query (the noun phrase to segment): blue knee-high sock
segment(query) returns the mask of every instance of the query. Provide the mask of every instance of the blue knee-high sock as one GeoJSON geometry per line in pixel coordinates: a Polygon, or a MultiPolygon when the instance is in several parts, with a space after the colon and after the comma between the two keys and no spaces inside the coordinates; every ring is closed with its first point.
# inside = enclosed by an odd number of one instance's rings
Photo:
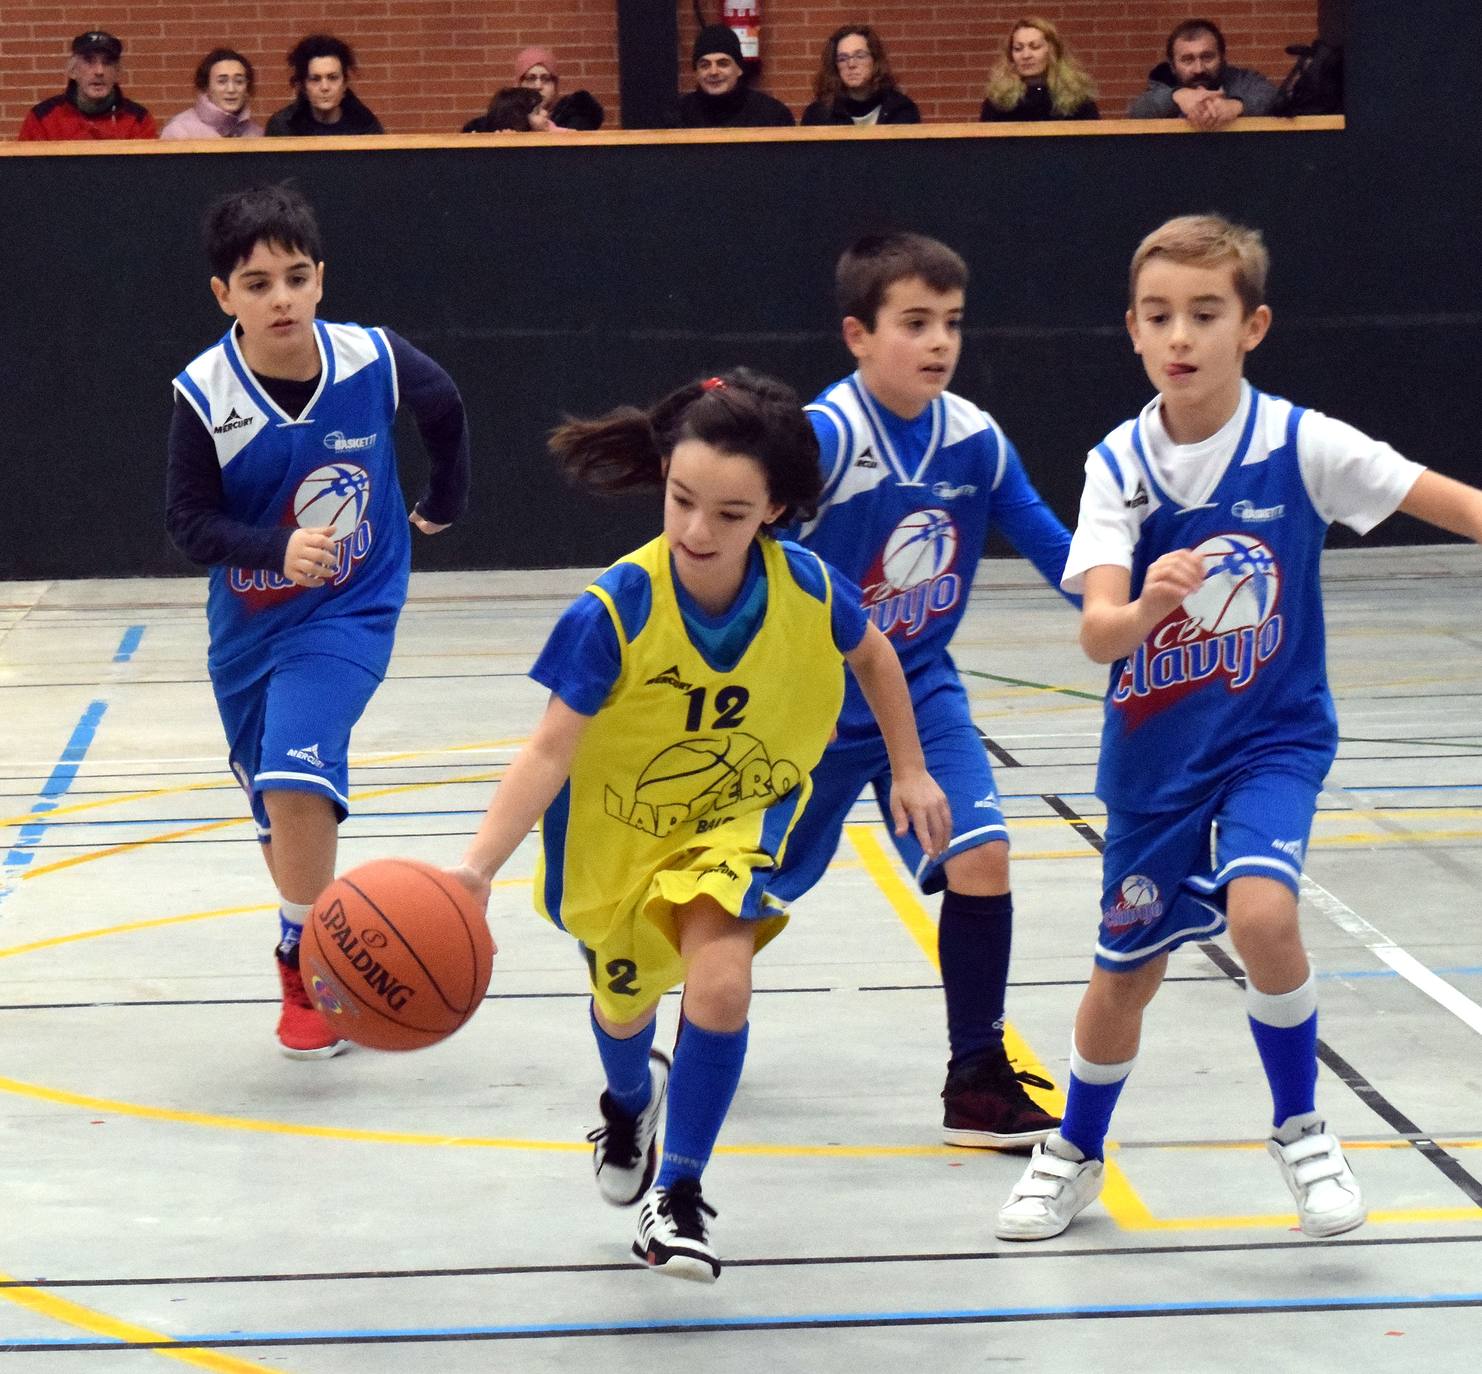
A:
{"type": "Polygon", "coordinates": [[[1012,934],[1012,894],[993,896],[969,896],[949,890],[944,895],[939,918],[938,949],[946,1002],[951,1070],[978,1053],[1001,1046],[1012,934]]]}
{"type": "Polygon", "coordinates": [[[668,1188],[681,1178],[699,1179],[709,1159],[739,1082],[747,1047],[749,1023],[736,1032],[713,1032],[687,1020],[678,1044],[669,1081],[663,1155],[657,1185],[668,1188]]]}
{"type": "Polygon", "coordinates": [[[1066,1110],[1058,1132],[1061,1138],[1080,1150],[1085,1158],[1102,1159],[1111,1117],[1123,1087],[1135,1063],[1135,1058],[1115,1064],[1097,1064],[1083,1059],[1073,1042],[1071,1054],[1071,1071],[1066,1110]]]}
{"type": "Polygon", "coordinates": [[[1314,1112],[1317,1071],[1317,1002],[1315,980],[1310,971],[1306,982],[1286,994],[1264,994],[1247,982],[1246,1003],[1251,1028],[1273,1097],[1273,1127],[1279,1127],[1291,1117],[1314,1112]]]}
{"type": "Polygon", "coordinates": [[[630,1038],[620,1039],[607,1033],[597,1021],[594,1010],[591,1014],[591,1024],[606,1078],[608,1094],[616,1105],[633,1117],[637,1115],[648,1105],[652,1088],[649,1068],[649,1053],[654,1041],[657,1021],[656,1017],[642,1030],[630,1038]]]}

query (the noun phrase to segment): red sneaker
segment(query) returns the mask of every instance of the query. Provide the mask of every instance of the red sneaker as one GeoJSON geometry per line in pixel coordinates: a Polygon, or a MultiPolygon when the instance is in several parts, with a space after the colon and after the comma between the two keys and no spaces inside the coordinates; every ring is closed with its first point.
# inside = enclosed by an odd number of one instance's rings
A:
{"type": "Polygon", "coordinates": [[[312,1059],[333,1057],[347,1048],[349,1042],[336,1036],[323,1015],[311,1002],[305,990],[298,967],[287,962],[280,956],[275,956],[282,987],[282,1008],[277,1030],[281,1053],[294,1059],[312,1059]]]}

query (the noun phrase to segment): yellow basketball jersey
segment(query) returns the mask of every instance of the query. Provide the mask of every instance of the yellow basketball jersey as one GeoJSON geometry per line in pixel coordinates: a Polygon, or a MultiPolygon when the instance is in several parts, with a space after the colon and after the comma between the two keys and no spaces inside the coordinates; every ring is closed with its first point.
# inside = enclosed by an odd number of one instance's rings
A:
{"type": "MultiPolygon", "coordinates": [[[[767,599],[764,619],[734,669],[723,673],[710,665],[688,635],[676,597],[668,544],[661,536],[613,565],[635,564],[646,573],[651,597],[649,612],[630,639],[617,603],[599,581],[588,588],[606,605],[621,650],[621,671],[606,701],[584,732],[566,788],[542,819],[541,859],[534,882],[537,910],[591,946],[601,941],[618,918],[681,852],[716,847],[758,851],[779,861],[788,835],[810,792],[810,773],[824,750],[841,708],[845,674],[831,628],[832,585],[826,572],[819,578],[823,599],[798,584],[782,546],[761,536],[767,599]]],[[[724,903],[744,916],[760,913],[768,870],[732,875],[731,880],[751,887],[739,903],[724,903]]]]}

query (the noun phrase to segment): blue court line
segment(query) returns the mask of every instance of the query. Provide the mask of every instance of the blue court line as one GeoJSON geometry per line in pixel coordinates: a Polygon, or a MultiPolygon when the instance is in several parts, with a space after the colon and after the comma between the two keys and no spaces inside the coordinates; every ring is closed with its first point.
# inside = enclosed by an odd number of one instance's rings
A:
{"type": "Polygon", "coordinates": [[[427,1327],[312,1329],[296,1331],[244,1331],[181,1334],[165,1341],[133,1342],[92,1337],[42,1338],[0,1343],[0,1353],[57,1349],[186,1349],[357,1343],[455,1341],[787,1329],[914,1326],[1074,1319],[1167,1317],[1397,1309],[1435,1309],[1482,1306],[1482,1292],[1356,1295],[1302,1298],[1292,1297],[1221,1302],[1204,1301],[762,1315],[584,1322],[427,1327]]]}
{"type": "MultiPolygon", "coordinates": [[[[53,811],[72,785],[108,708],[108,701],[95,698],[84,710],[50,775],[40,789],[37,800],[29,807],[32,814],[53,811]]],[[[0,902],[10,889],[4,870],[12,870],[28,866],[34,858],[34,850],[48,827],[47,821],[33,821],[21,828],[12,846],[0,863],[0,902]]],[[[136,650],[146,627],[137,625],[126,630],[114,655],[114,662],[128,661],[136,650]]]]}
{"type": "Polygon", "coordinates": [[[130,661],[142,638],[146,627],[142,625],[134,625],[127,629],[113,657],[114,662],[125,662],[130,661]]]}

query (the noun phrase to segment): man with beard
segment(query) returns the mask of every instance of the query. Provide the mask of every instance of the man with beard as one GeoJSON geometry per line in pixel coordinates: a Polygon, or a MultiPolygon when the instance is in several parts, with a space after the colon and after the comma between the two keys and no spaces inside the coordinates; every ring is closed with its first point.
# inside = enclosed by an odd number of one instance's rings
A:
{"type": "Polygon", "coordinates": [[[1167,60],[1149,72],[1149,87],[1130,107],[1131,118],[1185,118],[1198,129],[1209,131],[1225,128],[1241,115],[1261,116],[1270,113],[1277,95],[1276,87],[1259,72],[1227,64],[1225,38],[1214,21],[1193,18],[1174,28],[1166,45],[1167,60]]]}

